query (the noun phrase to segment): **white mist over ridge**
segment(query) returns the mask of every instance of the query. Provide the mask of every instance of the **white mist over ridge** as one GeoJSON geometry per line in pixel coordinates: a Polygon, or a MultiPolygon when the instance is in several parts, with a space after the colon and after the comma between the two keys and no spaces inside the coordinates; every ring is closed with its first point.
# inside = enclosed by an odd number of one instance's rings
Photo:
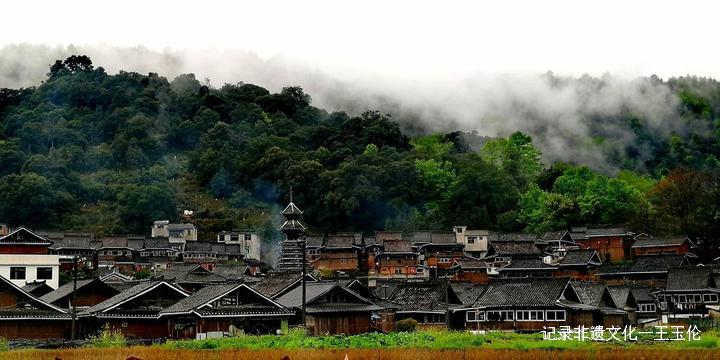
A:
{"type": "Polygon", "coordinates": [[[302,62],[280,57],[264,58],[252,53],[236,50],[207,49],[154,51],[143,47],[120,47],[108,45],[78,46],[54,46],[22,44],[11,44],[0,48],[0,87],[18,87],[37,86],[44,80],[50,64],[73,54],[85,54],[91,57],[95,66],[101,66],[112,74],[122,70],[143,73],[156,72],[171,79],[182,73],[194,73],[199,80],[209,79],[212,85],[218,87],[225,83],[254,83],[274,91],[290,85],[300,85],[312,96],[314,105],[332,111],[347,111],[353,115],[372,108],[390,113],[406,128],[423,130],[427,132],[474,131],[486,136],[506,136],[518,130],[531,134],[548,162],[565,161],[586,164],[598,170],[612,172],[603,147],[611,146],[620,147],[634,142],[634,135],[626,128],[604,120],[630,112],[642,119],[650,130],[659,134],[683,133],[684,129],[676,114],[678,100],[666,85],[649,78],[616,78],[608,74],[595,79],[588,76],[577,78],[535,73],[489,74],[473,73],[440,79],[431,76],[413,78],[374,73],[369,69],[356,69],[339,74],[336,69],[327,72],[302,62]],[[608,142],[599,145],[591,135],[600,131],[609,136],[608,142]]]}

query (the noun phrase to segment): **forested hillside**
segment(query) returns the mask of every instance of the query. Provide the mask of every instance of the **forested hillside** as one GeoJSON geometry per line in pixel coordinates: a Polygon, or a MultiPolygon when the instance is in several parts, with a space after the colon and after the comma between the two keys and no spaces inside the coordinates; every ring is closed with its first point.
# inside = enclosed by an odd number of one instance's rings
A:
{"type": "MultiPolygon", "coordinates": [[[[599,174],[580,164],[544,163],[530,136],[518,132],[499,140],[458,132],[409,138],[388,114],[370,110],[356,117],[312,107],[311,96],[298,87],[287,87],[277,94],[252,84],[228,84],[216,89],[188,74],[173,79],[127,72],[111,76],[84,56],[73,56],[50,67],[45,83],[26,89],[0,89],[0,222],[37,228],[93,231],[100,234],[145,233],[154,219],[178,219],[183,210],[192,210],[204,237],[215,231],[249,227],[271,231],[278,206],[287,201],[291,186],[297,203],[305,210],[304,220],[313,231],[370,231],[382,229],[445,229],[461,224],[476,228],[540,232],[576,224],[627,224],[637,231],[677,233],[717,240],[720,218],[720,84],[711,79],[685,78],[671,79],[664,83],[679,99],[676,120],[686,131],[665,136],[647,130],[642,117],[631,112],[619,118],[597,120],[633,132],[636,141],[615,151],[611,159],[619,174],[599,174]]],[[[595,138],[598,143],[614,141],[598,126],[595,138]]]]}

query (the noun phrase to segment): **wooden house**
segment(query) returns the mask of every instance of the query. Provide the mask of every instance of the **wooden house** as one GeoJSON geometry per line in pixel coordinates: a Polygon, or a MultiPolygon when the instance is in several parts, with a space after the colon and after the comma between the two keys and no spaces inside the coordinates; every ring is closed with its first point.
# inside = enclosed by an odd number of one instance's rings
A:
{"type": "Polygon", "coordinates": [[[453,311],[463,315],[465,330],[513,330],[519,332],[529,332],[542,331],[544,327],[575,326],[583,325],[587,327],[595,325],[595,313],[599,311],[597,307],[581,303],[579,296],[567,278],[526,278],[522,279],[494,279],[487,285],[485,290],[473,304],[453,311]]]}
{"type": "Polygon", "coordinates": [[[717,283],[712,268],[701,266],[693,267],[674,268],[669,270],[665,288],[655,293],[659,301],[661,313],[667,316],[669,321],[680,319],[701,318],[708,316],[708,306],[715,307],[719,305],[720,289],[717,283]]]}
{"type": "Polygon", "coordinates": [[[631,284],[649,286],[654,288],[659,287],[663,287],[667,278],[668,270],[675,267],[693,266],[697,261],[696,257],[687,254],[685,255],[656,255],[636,257],[632,263],[614,264],[604,264],[596,268],[595,278],[607,284],[616,285],[631,284]]]}
{"type": "Polygon", "coordinates": [[[189,294],[180,288],[165,281],[150,281],[141,283],[121,292],[114,296],[83,311],[79,315],[88,326],[87,331],[95,331],[106,326],[113,330],[119,330],[127,337],[145,339],[155,339],[172,337],[173,333],[168,320],[160,318],[160,312],[166,308],[189,296],[189,294]]]}
{"type": "Polygon", "coordinates": [[[405,319],[414,319],[419,323],[421,327],[429,328],[438,327],[443,328],[447,327],[446,313],[461,306],[462,302],[449,284],[435,281],[436,282],[407,282],[398,286],[388,300],[393,303],[398,304],[395,314],[395,320],[398,321],[405,319]]]}
{"type": "Polygon", "coordinates": [[[652,255],[673,254],[680,255],[688,253],[694,245],[692,241],[686,236],[660,237],[641,236],[636,238],[634,243],[632,246],[633,256],[639,256],[652,255]]]}
{"type": "Polygon", "coordinates": [[[420,278],[424,277],[424,273],[418,273],[418,259],[419,255],[413,250],[411,241],[405,239],[401,240],[383,240],[383,251],[376,256],[376,266],[379,278],[420,278]]]}
{"type": "Polygon", "coordinates": [[[598,308],[599,311],[593,313],[593,323],[602,325],[606,328],[615,327],[622,327],[631,323],[630,318],[625,310],[619,308],[609,290],[605,284],[595,282],[579,281],[572,281],[571,284],[578,296],[581,303],[598,308]]]}
{"type": "Polygon", "coordinates": [[[603,264],[596,250],[590,249],[580,250],[580,249],[564,251],[562,257],[557,264],[557,269],[554,274],[555,277],[564,277],[566,276],[578,280],[589,280],[594,273],[596,268],[603,264]]]}
{"type": "Polygon", "coordinates": [[[288,320],[295,313],[244,284],[219,284],[207,286],[170,306],[160,311],[161,317],[169,319],[173,338],[202,338],[222,337],[243,334],[275,334],[288,328],[288,320]]]}
{"type": "Polygon", "coordinates": [[[450,269],[453,274],[453,281],[465,281],[474,283],[485,284],[489,281],[488,265],[482,260],[465,256],[465,257],[455,260],[453,265],[450,269]]]}
{"type": "Polygon", "coordinates": [[[7,339],[62,339],[68,336],[70,329],[70,317],[65,310],[43,301],[36,297],[24,291],[10,280],[0,276],[0,324],[0,337],[7,339]]]}
{"type": "Polygon", "coordinates": [[[614,302],[619,309],[626,311],[629,323],[633,324],[637,323],[637,317],[638,303],[635,299],[631,287],[626,285],[607,285],[608,290],[613,298],[614,302]]]}
{"type": "Polygon", "coordinates": [[[583,249],[593,249],[597,251],[602,261],[607,262],[615,262],[631,259],[631,247],[633,243],[633,233],[622,227],[602,228],[572,227],[570,234],[573,240],[583,249]]]}
{"type": "Polygon", "coordinates": [[[76,289],[74,299],[76,309],[88,308],[117,295],[119,291],[97,278],[85,279],[77,280],[77,285],[71,281],[61,286],[57,289],[44,295],[40,299],[48,303],[55,305],[64,309],[68,309],[72,308],[73,298],[73,290],[76,289]]]}
{"type": "MultiPolygon", "coordinates": [[[[349,335],[371,331],[373,322],[372,317],[384,309],[373,302],[336,282],[308,282],[306,286],[306,317],[307,329],[312,335],[329,334],[342,334],[349,335]]],[[[278,298],[277,302],[285,307],[294,310],[296,315],[291,318],[291,324],[301,323],[302,294],[302,287],[296,287],[278,298]]]]}
{"type": "MultiPolygon", "coordinates": [[[[464,258],[464,245],[457,242],[456,234],[451,232],[417,232],[413,234],[412,241],[414,247],[420,256],[422,263],[430,269],[440,272],[446,273],[453,265],[455,261],[464,258]]],[[[438,275],[437,273],[429,274],[430,277],[438,275]]]]}
{"type": "Polygon", "coordinates": [[[340,271],[345,272],[351,272],[359,270],[360,266],[360,253],[362,245],[362,234],[334,234],[327,237],[324,244],[319,250],[319,255],[318,260],[312,263],[314,268],[326,273],[332,273],[340,271]]]}

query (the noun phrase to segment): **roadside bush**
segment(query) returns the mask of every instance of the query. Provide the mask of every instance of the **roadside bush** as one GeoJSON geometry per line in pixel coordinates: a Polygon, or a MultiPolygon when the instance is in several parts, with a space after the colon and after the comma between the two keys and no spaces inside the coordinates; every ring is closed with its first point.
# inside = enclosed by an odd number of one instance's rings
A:
{"type": "Polygon", "coordinates": [[[85,347],[98,348],[120,348],[126,346],[126,340],[124,336],[120,330],[114,330],[106,325],[103,329],[101,333],[95,336],[89,337],[85,347]]]}
{"type": "Polygon", "coordinates": [[[5,338],[0,337],[0,353],[9,351],[9,343],[7,339],[5,338]]]}
{"type": "Polygon", "coordinates": [[[396,331],[401,332],[412,332],[416,331],[418,326],[418,322],[416,320],[412,319],[404,319],[396,322],[396,331]]]}

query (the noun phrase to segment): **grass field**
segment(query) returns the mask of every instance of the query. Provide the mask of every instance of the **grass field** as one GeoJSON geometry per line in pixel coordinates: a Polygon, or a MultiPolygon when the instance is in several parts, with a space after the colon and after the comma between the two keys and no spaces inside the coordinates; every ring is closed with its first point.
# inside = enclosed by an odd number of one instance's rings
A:
{"type": "Polygon", "coordinates": [[[161,345],[128,347],[122,346],[123,342],[111,337],[94,342],[88,347],[79,349],[39,350],[30,349],[9,351],[0,354],[2,360],[58,359],[98,360],[105,359],[125,359],[130,358],[168,360],[192,360],[235,359],[242,360],[276,359],[281,360],[344,359],[346,354],[350,360],[411,359],[445,360],[450,359],[587,359],[720,359],[720,338],[717,332],[705,332],[700,341],[677,341],[657,342],[647,337],[631,342],[545,341],[540,334],[493,333],[478,335],[462,332],[432,331],[422,331],[413,333],[367,334],[352,336],[333,336],[311,337],[296,331],[284,336],[244,336],[232,338],[186,341],[171,341],[161,345]]]}

